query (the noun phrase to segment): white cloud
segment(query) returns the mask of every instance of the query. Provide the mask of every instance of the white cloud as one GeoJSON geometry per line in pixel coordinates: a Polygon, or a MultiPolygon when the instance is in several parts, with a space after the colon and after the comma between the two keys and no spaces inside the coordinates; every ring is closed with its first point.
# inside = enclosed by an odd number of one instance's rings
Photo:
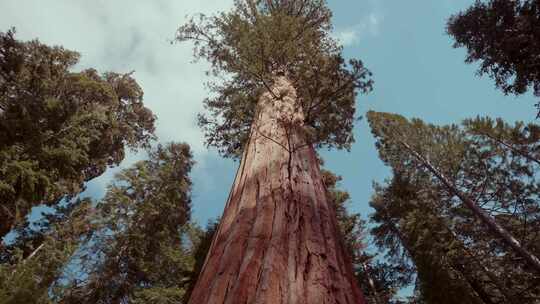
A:
{"type": "Polygon", "coordinates": [[[223,10],[230,6],[232,1],[216,0],[178,1],[173,0],[147,1],[120,0],[110,1],[57,0],[53,1],[31,0],[5,0],[0,2],[0,31],[15,25],[20,39],[28,39],[39,38],[43,43],[60,45],[78,51],[82,54],[80,68],[94,67],[100,71],[135,72],[134,76],[144,89],[146,103],[158,117],[157,132],[161,140],[182,140],[190,143],[197,154],[205,153],[201,133],[195,123],[195,115],[202,109],[201,102],[206,94],[203,85],[206,78],[204,72],[206,68],[204,63],[192,64],[192,53],[190,44],[172,45],[168,42],[174,37],[175,30],[186,20],[185,16],[199,12],[210,13],[223,10]]]}
{"type": "MultiPolygon", "coordinates": [[[[202,101],[208,93],[204,90],[206,63],[193,64],[192,46],[188,44],[170,44],[178,27],[186,21],[186,16],[198,13],[210,14],[227,9],[232,6],[232,0],[204,0],[188,1],[170,0],[148,1],[126,0],[96,0],[92,1],[80,0],[1,0],[0,5],[0,31],[4,31],[13,26],[17,28],[17,38],[25,40],[37,38],[44,43],[52,45],[61,45],[68,49],[77,50],[82,56],[78,69],[92,67],[102,71],[128,72],[135,70],[134,76],[145,91],[145,103],[157,116],[157,134],[161,142],[174,140],[189,142],[194,152],[196,161],[202,165],[208,157],[216,157],[204,147],[202,133],[196,124],[196,114],[202,110],[202,101]]],[[[108,172],[89,184],[89,193],[99,195],[117,170],[108,172]]],[[[127,166],[144,156],[144,154],[128,155],[122,166],[127,166]]],[[[194,170],[199,170],[205,166],[198,166],[194,170]]]]}
{"type": "Polygon", "coordinates": [[[362,39],[369,36],[374,37],[379,34],[379,29],[382,18],[382,15],[378,13],[373,12],[368,15],[362,18],[360,22],[352,26],[340,29],[338,29],[333,33],[333,37],[344,46],[353,46],[359,44],[362,39]]]}

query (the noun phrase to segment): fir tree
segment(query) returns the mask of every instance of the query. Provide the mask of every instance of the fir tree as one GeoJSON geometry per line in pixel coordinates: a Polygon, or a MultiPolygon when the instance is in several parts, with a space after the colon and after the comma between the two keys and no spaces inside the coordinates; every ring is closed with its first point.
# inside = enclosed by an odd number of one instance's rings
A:
{"type": "MultiPolygon", "coordinates": [[[[538,164],[530,158],[536,153],[538,142],[535,138],[536,127],[518,122],[514,126],[486,118],[467,119],[462,125],[436,126],[425,123],[418,119],[408,120],[398,115],[372,112],[368,115],[381,157],[392,169],[394,176],[391,183],[378,192],[384,193],[382,201],[403,203],[383,204],[376,208],[378,216],[383,216],[385,225],[381,226],[380,245],[388,246],[401,243],[409,253],[415,250],[410,243],[406,227],[425,226],[424,230],[413,231],[414,240],[429,240],[436,231],[441,244],[453,244],[452,249],[438,253],[429,246],[432,254],[439,258],[443,257],[449,267],[458,272],[484,303],[533,303],[538,294],[536,280],[535,260],[539,253],[537,244],[539,216],[537,172],[538,164]],[[417,186],[404,192],[389,190],[402,184],[417,186]],[[393,210],[390,217],[382,215],[384,210],[393,210]],[[414,211],[419,215],[408,219],[407,214],[414,211]],[[419,238],[420,231],[429,231],[428,235],[419,238]],[[425,193],[432,193],[427,197],[420,197],[425,193]],[[430,224],[430,213],[435,221],[430,224]]],[[[420,285],[430,283],[432,279],[422,279],[418,265],[420,285]]]]}
{"type": "MultiPolygon", "coordinates": [[[[451,17],[448,21],[447,31],[455,40],[454,47],[465,47],[467,51],[466,63],[480,62],[479,74],[486,74],[495,80],[496,85],[506,94],[513,94],[520,95],[531,89],[536,96],[540,96],[540,67],[538,63],[540,55],[540,3],[536,0],[493,0],[481,1],[477,0],[470,8],[451,17]]],[[[540,109],[540,104],[536,106],[540,109]]]]}
{"type": "Polygon", "coordinates": [[[188,175],[193,164],[190,148],[185,144],[172,143],[165,146],[160,146],[151,152],[148,160],[141,161],[117,175],[115,183],[111,184],[104,199],[97,204],[96,213],[92,218],[93,227],[87,242],[81,244],[81,250],[71,259],[79,259],[81,272],[59,281],[69,281],[60,288],[55,296],[56,300],[62,303],[180,303],[186,292],[189,282],[195,280],[193,270],[195,262],[194,253],[202,233],[188,225],[191,211],[191,181],[188,175]]]}
{"type": "Polygon", "coordinates": [[[92,69],[75,72],[74,67],[79,61],[80,54],[62,48],[44,45],[37,40],[22,42],[16,39],[14,29],[0,34],[0,235],[2,237],[17,225],[22,223],[32,207],[42,204],[53,206],[61,200],[71,198],[82,191],[85,182],[102,174],[107,167],[119,164],[124,158],[126,148],[147,147],[154,131],[154,115],[143,105],[143,91],[130,74],[105,73],[101,74],[92,69]]]}
{"type": "Polygon", "coordinates": [[[91,232],[92,223],[88,220],[94,209],[89,199],[75,201],[68,206],[58,206],[56,212],[45,215],[38,223],[27,224],[24,228],[20,227],[16,230],[18,235],[13,243],[0,247],[0,304],[32,304],[53,303],[50,298],[50,291],[57,288],[56,282],[61,276],[71,256],[75,251],[79,243],[91,232]]]}

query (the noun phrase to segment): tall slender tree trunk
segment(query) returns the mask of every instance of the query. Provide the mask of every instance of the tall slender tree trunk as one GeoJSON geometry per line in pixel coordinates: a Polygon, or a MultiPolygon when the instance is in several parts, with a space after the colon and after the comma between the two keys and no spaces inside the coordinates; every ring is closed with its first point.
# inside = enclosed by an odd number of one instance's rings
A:
{"type": "Polygon", "coordinates": [[[373,299],[375,303],[376,304],[384,304],[382,303],[381,302],[380,297],[374,282],[373,278],[370,276],[368,267],[367,263],[363,262],[361,264],[363,271],[367,277],[368,282],[372,292],[373,292],[373,299]]]}
{"type": "MultiPolygon", "coordinates": [[[[450,303],[452,299],[455,303],[466,304],[492,304],[482,297],[471,283],[470,277],[465,276],[461,269],[457,269],[455,263],[447,257],[438,256],[429,250],[431,248],[424,245],[418,245],[408,232],[403,233],[395,224],[390,223],[390,230],[399,238],[400,242],[405,249],[416,266],[417,276],[423,284],[419,285],[422,289],[422,293],[428,303],[450,303]],[[452,282],[452,284],[444,287],[440,282],[452,282]]],[[[431,235],[432,239],[431,241],[437,243],[446,243],[446,240],[442,240],[437,237],[440,231],[435,230],[431,235]]],[[[432,227],[432,230],[441,227],[432,227]]]]}
{"type": "Polygon", "coordinates": [[[302,123],[304,117],[296,96],[296,92],[286,77],[277,77],[271,91],[261,96],[249,139],[222,218],[204,265],[189,302],[193,304],[222,303],[226,304],[249,303],[287,303],[294,304],[307,303],[311,304],[324,303],[365,303],[352,271],[352,265],[339,235],[335,211],[327,199],[316,153],[312,145],[307,140],[302,123]]]}
{"type": "Polygon", "coordinates": [[[458,197],[464,204],[467,207],[487,226],[494,236],[498,237],[519,256],[523,258],[533,269],[535,272],[540,273],[540,259],[524,247],[521,244],[512,234],[501,225],[489,214],[476,204],[476,202],[467,195],[459,190],[452,182],[427,159],[410,147],[408,143],[400,139],[399,142],[433,174],[450,192],[458,197]]]}
{"type": "Polygon", "coordinates": [[[486,132],[479,131],[478,133],[486,137],[495,142],[503,147],[508,149],[521,156],[539,165],[540,165],[540,159],[537,158],[532,155],[521,149],[517,148],[513,145],[495,137],[486,132]]]}
{"type": "MultiPolygon", "coordinates": [[[[500,297],[504,298],[505,303],[512,304],[516,304],[515,300],[499,277],[492,271],[481,261],[479,261],[478,257],[474,254],[470,250],[463,241],[461,241],[455,232],[447,225],[445,225],[445,229],[452,235],[454,242],[459,242],[459,246],[464,253],[464,256],[470,260],[468,261],[461,259],[460,258],[461,262],[469,263],[473,262],[481,269],[482,273],[486,275],[492,283],[500,293],[500,297]]],[[[475,288],[482,288],[483,290],[486,288],[485,283],[476,282],[475,288]]],[[[468,272],[472,271],[472,267],[467,267],[467,265],[463,265],[462,270],[468,272]]],[[[485,295],[492,293],[485,290],[477,293],[484,292],[485,295]]],[[[456,260],[452,262],[456,265],[460,262],[456,260]]],[[[474,277],[470,273],[469,276],[474,277]]],[[[489,295],[493,297],[493,294],[489,295]]],[[[483,301],[487,303],[489,302],[483,301]]],[[[476,281],[478,280],[474,279],[476,281]]]]}

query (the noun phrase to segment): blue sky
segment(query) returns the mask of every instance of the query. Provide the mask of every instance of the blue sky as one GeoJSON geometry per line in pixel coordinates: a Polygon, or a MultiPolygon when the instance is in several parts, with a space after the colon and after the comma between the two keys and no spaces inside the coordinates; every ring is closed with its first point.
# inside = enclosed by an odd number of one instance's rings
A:
{"type": "MultiPolygon", "coordinates": [[[[424,0],[406,1],[384,0],[344,1],[329,1],[334,14],[334,22],[337,33],[347,33],[344,52],[347,57],[360,57],[374,74],[375,86],[373,92],[367,96],[360,96],[357,102],[359,115],[371,110],[399,113],[407,117],[417,117],[436,124],[456,123],[466,118],[481,115],[504,118],[508,121],[522,120],[529,121],[535,119],[534,98],[530,95],[523,97],[506,96],[494,88],[494,84],[489,78],[476,76],[476,65],[464,64],[465,50],[452,48],[452,40],[445,32],[446,21],[449,16],[470,6],[474,0],[424,0]]],[[[329,168],[343,176],[342,186],[352,194],[351,209],[366,215],[371,212],[368,202],[372,192],[372,181],[383,181],[390,172],[378,158],[374,145],[374,140],[365,121],[361,120],[354,129],[356,142],[350,153],[335,151],[322,153],[329,168]]]]}
{"type": "MultiPolygon", "coordinates": [[[[82,59],[78,68],[94,67],[101,71],[135,72],[135,76],[145,91],[145,102],[158,116],[157,132],[161,142],[173,140],[188,142],[193,148],[197,164],[191,174],[194,182],[193,197],[194,219],[202,224],[221,214],[238,163],[219,157],[215,151],[206,149],[203,144],[202,134],[195,124],[195,114],[202,110],[201,101],[207,93],[204,88],[206,63],[192,63],[191,45],[173,45],[169,43],[177,27],[185,21],[185,16],[199,12],[211,13],[230,7],[232,0],[183,0],[139,1],[128,0],[106,1],[60,0],[52,1],[30,0],[1,0],[0,5],[0,29],[5,30],[16,25],[20,39],[38,38],[48,44],[59,44],[82,53],[82,59]]],[[[492,80],[475,76],[476,66],[464,64],[464,49],[453,49],[451,39],[445,33],[445,22],[450,15],[471,5],[474,0],[420,0],[408,1],[386,0],[330,0],[329,4],[334,13],[335,36],[343,43],[345,56],[360,58],[374,74],[375,86],[373,93],[358,98],[358,115],[362,115],[368,110],[395,112],[410,117],[418,117],[433,123],[450,123],[478,115],[501,116],[508,120],[533,120],[535,113],[533,96],[519,97],[505,96],[495,89],[492,80]]],[[[367,217],[371,211],[368,205],[373,181],[382,181],[389,173],[377,156],[373,139],[364,120],[358,122],[354,130],[356,141],[351,151],[321,151],[327,168],[343,176],[342,186],[352,194],[350,209],[367,217]]],[[[89,184],[85,195],[99,198],[116,170],[111,170],[89,184]]],[[[143,154],[131,154],[121,165],[125,167],[142,158],[143,154]]]]}

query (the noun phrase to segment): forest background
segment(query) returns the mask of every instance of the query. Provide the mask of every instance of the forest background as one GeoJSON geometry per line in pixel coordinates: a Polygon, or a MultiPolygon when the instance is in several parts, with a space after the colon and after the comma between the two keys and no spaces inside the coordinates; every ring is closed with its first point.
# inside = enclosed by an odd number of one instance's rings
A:
{"type": "MultiPolygon", "coordinates": [[[[207,95],[204,87],[206,62],[192,63],[192,50],[190,44],[170,45],[177,27],[186,21],[186,16],[201,12],[209,14],[225,10],[233,4],[231,0],[174,1],[174,0],[133,3],[129,1],[106,1],[90,2],[64,0],[52,2],[45,6],[38,0],[0,1],[0,28],[6,30],[12,26],[16,26],[18,39],[27,40],[38,38],[47,45],[60,45],[82,53],[79,69],[92,67],[101,71],[134,72],[134,76],[144,90],[146,105],[158,116],[156,132],[160,142],[185,141],[192,147],[196,163],[191,174],[193,181],[193,219],[202,224],[221,215],[238,163],[218,156],[216,150],[205,148],[201,131],[196,124],[196,114],[202,110],[201,100],[207,95]]],[[[531,105],[535,103],[532,93],[521,96],[507,96],[495,89],[492,79],[475,77],[477,66],[464,64],[466,49],[452,49],[453,40],[445,33],[446,20],[452,15],[469,7],[475,1],[469,0],[415,1],[411,2],[383,0],[351,1],[336,0],[327,2],[333,13],[334,35],[343,42],[345,58],[360,57],[374,74],[375,85],[372,93],[367,96],[359,96],[357,115],[362,115],[368,110],[399,113],[409,118],[418,117],[433,124],[448,124],[477,116],[503,117],[508,122],[519,120],[530,122],[536,117],[531,105]]],[[[356,122],[354,135],[357,140],[349,153],[341,151],[321,151],[327,168],[343,177],[342,186],[351,196],[350,212],[360,212],[364,218],[372,212],[368,202],[373,192],[372,181],[380,181],[389,176],[389,170],[379,158],[366,119],[356,122]]],[[[84,195],[100,199],[115,173],[144,157],[144,153],[128,155],[119,167],[107,170],[105,174],[91,181],[84,195]]]]}
{"type": "MultiPolygon", "coordinates": [[[[97,5],[78,2],[59,1],[45,7],[36,1],[3,1],[0,5],[3,17],[0,21],[0,28],[16,27],[19,39],[26,40],[38,37],[43,43],[62,46],[82,52],[82,60],[77,68],[83,69],[88,67],[121,72],[135,71],[134,76],[145,91],[145,104],[158,116],[156,133],[162,143],[172,140],[188,142],[192,146],[197,164],[193,170],[193,219],[203,225],[210,219],[220,215],[238,163],[220,158],[214,150],[204,147],[202,134],[196,124],[196,115],[201,109],[201,101],[206,94],[204,86],[206,65],[202,63],[192,64],[190,45],[170,45],[176,27],[185,21],[185,16],[198,12],[211,13],[227,9],[232,4],[225,1],[200,1],[196,4],[183,4],[178,1],[165,1],[131,5],[127,1],[101,2],[97,5]]],[[[489,79],[475,77],[476,65],[464,65],[465,50],[452,48],[452,42],[445,32],[445,23],[449,16],[471,5],[474,1],[418,1],[411,3],[372,0],[355,3],[347,1],[328,1],[334,15],[334,36],[343,43],[345,57],[361,57],[373,73],[376,82],[374,92],[358,99],[358,116],[369,110],[400,113],[406,117],[419,117],[430,123],[446,124],[477,116],[504,117],[509,123],[516,120],[533,121],[535,114],[531,109],[533,96],[507,97],[495,89],[489,79]]],[[[372,194],[372,181],[380,181],[389,176],[389,171],[379,159],[365,120],[359,120],[354,131],[357,140],[350,153],[335,151],[321,153],[328,169],[343,177],[342,188],[351,193],[352,203],[348,206],[352,212],[359,212],[365,217],[371,213],[368,202],[372,194]]],[[[121,165],[89,183],[87,191],[81,195],[97,199],[102,196],[114,173],[142,158],[144,154],[130,154],[121,165]]],[[[43,209],[34,211],[35,217],[43,209]]]]}

